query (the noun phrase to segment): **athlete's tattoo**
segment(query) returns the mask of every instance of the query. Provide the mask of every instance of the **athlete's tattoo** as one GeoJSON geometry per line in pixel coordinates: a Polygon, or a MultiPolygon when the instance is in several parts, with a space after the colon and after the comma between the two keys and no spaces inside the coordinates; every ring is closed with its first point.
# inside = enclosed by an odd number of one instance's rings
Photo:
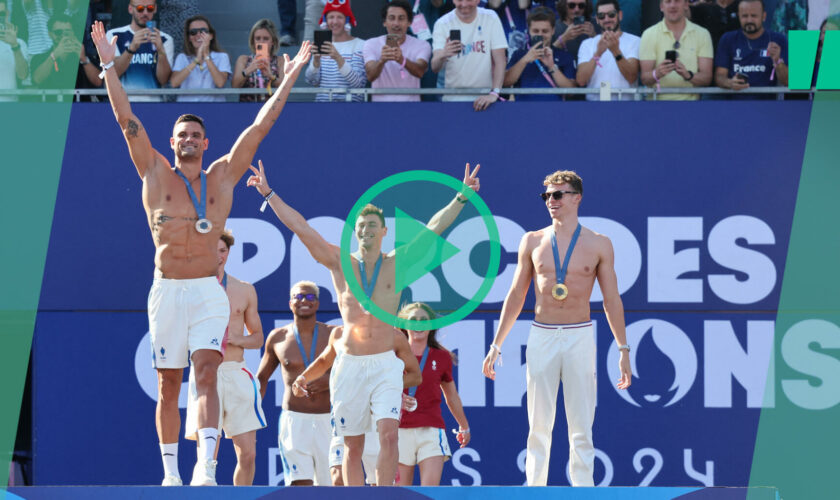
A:
{"type": "Polygon", "coordinates": [[[129,120],[128,124],[127,124],[125,133],[128,137],[135,138],[138,136],[139,129],[139,125],[133,120],[129,120]]]}

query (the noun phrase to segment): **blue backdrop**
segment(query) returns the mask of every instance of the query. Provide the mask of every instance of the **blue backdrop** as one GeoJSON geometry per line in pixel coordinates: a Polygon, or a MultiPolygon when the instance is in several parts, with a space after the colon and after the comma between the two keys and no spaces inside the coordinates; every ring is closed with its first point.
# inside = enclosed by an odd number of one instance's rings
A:
{"type": "MultiPolygon", "coordinates": [[[[465,320],[442,331],[444,345],[458,352],[457,380],[473,433],[473,442],[445,466],[442,484],[520,484],[524,482],[525,412],[524,346],[534,303],[531,291],[523,313],[505,344],[505,363],[493,384],[479,372],[515,264],[518,242],[524,232],[549,225],[548,215],[538,195],[545,175],[557,169],[575,169],[584,179],[583,224],[612,237],[636,375],[632,388],[621,395],[614,387],[617,354],[596,289],[592,304],[598,339],[599,396],[594,432],[597,455],[595,484],[630,485],[746,485],[759,411],[787,394],[764,393],[764,380],[774,361],[774,324],[810,110],[807,102],[706,102],[700,103],[515,103],[474,114],[468,104],[385,104],[289,105],[255,156],[265,162],[273,189],[335,243],[348,210],[369,186],[392,173],[415,169],[435,170],[460,178],[465,162],[481,163],[481,193],[499,225],[503,248],[500,277],[480,308],[465,320]]],[[[154,378],[148,348],[146,298],[152,278],[154,250],[141,203],[141,185],[109,106],[84,103],[73,108],[34,340],[33,362],[34,478],[36,484],[158,484],[162,475],[154,423],[154,378]]],[[[260,196],[242,182],[236,188],[229,224],[237,238],[227,271],[256,285],[265,332],[290,319],[287,300],[290,283],[306,278],[322,284],[321,319],[338,319],[327,275],[270,212],[259,213],[260,196]]],[[[168,140],[174,119],[190,111],[206,118],[210,143],[206,162],[225,154],[259,109],[250,105],[133,105],[159,151],[171,158],[168,140]]],[[[277,484],[283,474],[275,443],[283,387],[272,382],[263,405],[270,427],[259,432],[256,484],[277,484]]],[[[566,428],[561,407],[555,429],[549,484],[568,484],[564,471],[567,460],[566,428]]],[[[434,288],[445,298],[463,296],[449,270],[436,270],[434,288]]],[[[234,461],[232,446],[226,440],[220,453],[219,483],[230,485],[234,461]]],[[[187,478],[194,462],[194,447],[182,440],[179,468],[187,478]]],[[[472,232],[467,213],[451,229],[472,232]]],[[[255,371],[260,355],[254,351],[245,358],[255,371]]],[[[480,254],[480,235],[468,255],[480,254]]],[[[443,200],[450,192],[428,194],[443,200]]]]}

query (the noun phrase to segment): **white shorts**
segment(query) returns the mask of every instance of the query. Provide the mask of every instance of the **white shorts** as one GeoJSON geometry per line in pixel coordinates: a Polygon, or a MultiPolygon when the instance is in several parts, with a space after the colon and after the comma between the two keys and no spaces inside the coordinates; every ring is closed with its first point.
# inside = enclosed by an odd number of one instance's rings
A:
{"type": "Polygon", "coordinates": [[[402,399],[404,363],[391,350],[377,354],[359,356],[342,353],[335,358],[330,377],[331,400],[335,434],[341,436],[352,436],[361,435],[375,428],[375,423],[384,418],[399,419],[402,399]]]}
{"type": "MultiPolygon", "coordinates": [[[[217,391],[219,396],[220,420],[218,429],[224,429],[225,436],[229,438],[266,427],[264,414],[261,405],[259,381],[247,368],[245,362],[230,361],[221,363],[218,369],[217,376],[217,391]]],[[[191,367],[189,375],[189,382],[188,401],[185,428],[185,438],[196,440],[198,427],[197,394],[193,369],[191,367]]]]}
{"type": "MultiPolygon", "coordinates": [[[[375,470],[380,448],[378,431],[365,432],[365,442],[362,459],[367,484],[375,484],[376,481],[375,470]]],[[[344,437],[333,435],[330,443],[329,454],[329,468],[342,466],[344,451],[344,437]]]]}
{"type": "Polygon", "coordinates": [[[188,366],[190,353],[203,349],[221,351],[222,340],[229,321],[230,307],[227,295],[215,277],[177,280],[171,279],[155,278],[148,296],[148,314],[151,340],[153,368],[183,368],[188,366]]]}
{"type": "Polygon", "coordinates": [[[287,487],[294,481],[303,480],[312,480],[316,486],[330,486],[331,482],[328,463],[331,434],[330,421],[330,413],[313,414],[282,410],[278,425],[279,431],[278,440],[284,475],[284,482],[287,487]]]}
{"type": "Polygon", "coordinates": [[[399,463],[403,465],[413,466],[428,458],[438,456],[443,456],[445,461],[451,457],[451,453],[446,434],[444,429],[433,427],[422,427],[418,428],[399,428],[399,463]]]}

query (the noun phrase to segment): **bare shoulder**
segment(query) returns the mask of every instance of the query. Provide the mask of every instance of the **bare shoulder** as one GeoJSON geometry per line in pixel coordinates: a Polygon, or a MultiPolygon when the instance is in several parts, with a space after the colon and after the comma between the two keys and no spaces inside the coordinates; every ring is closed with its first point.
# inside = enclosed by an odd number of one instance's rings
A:
{"type": "Polygon", "coordinates": [[[612,244],[610,239],[606,235],[593,231],[589,228],[583,227],[580,235],[591,243],[600,253],[608,251],[612,252],[612,244]]]}
{"type": "Polygon", "coordinates": [[[330,332],[330,342],[335,342],[341,339],[343,334],[343,326],[338,325],[340,326],[333,326],[330,332]]]}
{"type": "Polygon", "coordinates": [[[266,341],[266,345],[282,343],[286,340],[288,334],[291,330],[290,325],[286,325],[281,327],[276,328],[271,331],[266,341]]]}
{"type": "Polygon", "coordinates": [[[230,154],[226,154],[216,160],[209,166],[207,170],[208,176],[221,175],[221,173],[225,172],[229,164],[229,160],[230,154]]]}
{"type": "Polygon", "coordinates": [[[319,321],[317,323],[319,327],[320,328],[324,328],[327,333],[331,334],[336,328],[340,327],[319,321]]]}
{"type": "Polygon", "coordinates": [[[520,243],[520,251],[525,251],[530,252],[539,245],[546,233],[546,231],[551,231],[551,226],[542,229],[526,232],[523,236],[520,243]]]}

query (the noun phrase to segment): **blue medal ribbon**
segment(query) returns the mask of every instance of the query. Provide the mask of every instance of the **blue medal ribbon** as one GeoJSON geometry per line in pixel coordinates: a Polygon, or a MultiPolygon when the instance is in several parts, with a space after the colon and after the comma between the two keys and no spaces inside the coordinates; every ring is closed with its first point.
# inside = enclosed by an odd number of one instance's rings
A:
{"type": "Polygon", "coordinates": [[[304,362],[304,366],[308,367],[315,358],[316,354],[317,344],[318,331],[318,327],[317,322],[313,331],[312,340],[309,357],[307,357],[297,326],[293,324],[293,332],[304,362]]]}
{"type": "Polygon", "coordinates": [[[369,283],[368,282],[365,263],[360,253],[357,257],[359,262],[359,269],[362,282],[362,286],[368,298],[372,297],[372,294],[376,285],[377,280],[383,258],[381,252],[376,262],[373,274],[369,283]]]}
{"type": "Polygon", "coordinates": [[[197,228],[200,232],[209,232],[213,225],[206,219],[206,196],[207,190],[206,179],[206,175],[204,171],[200,171],[201,187],[201,200],[199,201],[189,181],[179,168],[175,168],[175,172],[179,175],[184,182],[196,211],[198,219],[197,228]],[[205,226],[202,224],[208,224],[205,226]]]}
{"type": "MultiPolygon", "coordinates": [[[[429,351],[428,345],[424,350],[420,363],[420,368],[421,376],[424,369],[427,359],[429,351]]],[[[414,397],[416,393],[419,386],[416,386],[409,388],[408,393],[409,397],[414,397]]]]}
{"type": "Polygon", "coordinates": [[[222,280],[220,282],[224,290],[225,289],[226,291],[227,283],[227,275],[225,271],[223,274],[222,280]]]}
{"type": "Polygon", "coordinates": [[[555,231],[552,231],[551,241],[553,254],[555,263],[555,268],[557,284],[564,284],[571,256],[581,231],[581,226],[579,222],[571,238],[562,267],[560,264],[558,245],[555,231]]]}

